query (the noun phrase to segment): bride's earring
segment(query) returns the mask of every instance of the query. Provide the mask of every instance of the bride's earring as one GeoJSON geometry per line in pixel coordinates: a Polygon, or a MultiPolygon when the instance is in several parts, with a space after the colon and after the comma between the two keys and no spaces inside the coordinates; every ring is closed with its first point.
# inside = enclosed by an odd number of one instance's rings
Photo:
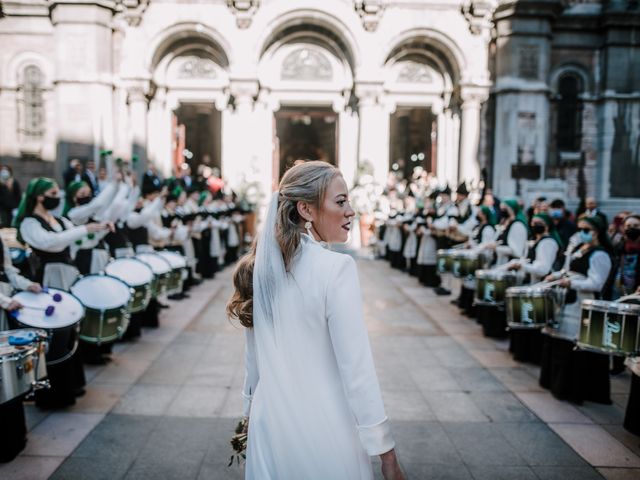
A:
{"type": "Polygon", "coordinates": [[[309,220],[307,220],[304,225],[305,230],[306,230],[308,235],[312,238],[314,238],[314,237],[311,231],[312,227],[312,222],[309,220]]]}

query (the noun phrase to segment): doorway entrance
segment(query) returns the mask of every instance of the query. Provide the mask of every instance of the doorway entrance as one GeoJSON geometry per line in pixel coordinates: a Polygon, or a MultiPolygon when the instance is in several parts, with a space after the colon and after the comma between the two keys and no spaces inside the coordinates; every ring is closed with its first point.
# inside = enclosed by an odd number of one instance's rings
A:
{"type": "Polygon", "coordinates": [[[321,160],[326,161],[334,165],[338,164],[337,154],[338,150],[338,115],[330,108],[316,107],[312,108],[298,107],[284,107],[275,113],[274,117],[274,176],[279,175],[273,180],[277,184],[285,172],[294,165],[295,160],[321,160]]]}
{"type": "Polygon", "coordinates": [[[182,157],[184,162],[189,164],[193,173],[197,173],[199,165],[205,165],[212,168],[221,168],[221,115],[213,104],[201,103],[183,103],[174,111],[177,129],[174,135],[174,149],[178,148],[173,159],[182,157]]]}
{"type": "Polygon", "coordinates": [[[414,169],[419,166],[424,168],[428,172],[436,172],[436,118],[430,108],[411,107],[398,108],[390,117],[390,133],[389,154],[390,168],[398,173],[404,178],[410,178],[414,169]]]}

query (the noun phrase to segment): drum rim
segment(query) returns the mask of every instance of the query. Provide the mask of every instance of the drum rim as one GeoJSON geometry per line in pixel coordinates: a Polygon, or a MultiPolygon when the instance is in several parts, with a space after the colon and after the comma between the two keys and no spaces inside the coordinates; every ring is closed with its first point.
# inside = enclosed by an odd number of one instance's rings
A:
{"type": "Polygon", "coordinates": [[[143,252],[136,254],[135,258],[136,258],[144,263],[150,267],[155,275],[161,275],[170,272],[172,269],[171,264],[161,255],[155,252],[143,252]],[[153,267],[152,263],[145,262],[143,258],[138,258],[141,256],[152,256],[161,259],[168,268],[168,270],[163,272],[156,272],[153,267]]]}
{"type": "Polygon", "coordinates": [[[25,357],[40,353],[39,348],[42,343],[48,343],[48,338],[49,336],[45,330],[41,328],[37,328],[29,327],[30,328],[4,330],[0,331],[0,335],[4,335],[8,338],[11,334],[13,332],[35,331],[38,335],[30,344],[18,346],[6,345],[14,348],[14,351],[10,352],[4,354],[0,353],[0,364],[21,359],[25,357]]]}
{"type": "Polygon", "coordinates": [[[548,289],[532,289],[531,293],[526,287],[520,286],[514,286],[512,287],[508,287],[505,293],[505,298],[529,297],[536,298],[540,298],[553,297],[553,292],[548,289]],[[522,293],[528,293],[525,295],[518,295],[522,293]]]}
{"type": "Polygon", "coordinates": [[[104,269],[106,274],[112,276],[121,280],[131,287],[138,287],[143,286],[150,283],[155,275],[150,265],[141,260],[134,257],[123,257],[121,258],[115,258],[108,262],[104,269]],[[134,283],[129,283],[126,279],[118,277],[112,273],[109,273],[107,270],[111,264],[116,262],[129,261],[134,261],[144,266],[151,274],[151,279],[146,282],[139,283],[133,284],[134,283]]]}
{"type": "Polygon", "coordinates": [[[187,263],[183,256],[175,252],[168,250],[162,250],[157,252],[158,255],[166,259],[169,263],[173,269],[187,268],[187,263]],[[179,259],[183,262],[179,265],[171,261],[172,258],[177,260],[179,259]]]}
{"type": "Polygon", "coordinates": [[[78,299],[85,308],[85,310],[88,309],[104,312],[111,310],[117,309],[127,305],[131,300],[131,287],[127,283],[120,279],[114,276],[103,273],[99,273],[95,274],[91,274],[79,277],[70,287],[72,290],[74,286],[85,279],[90,277],[107,278],[111,278],[123,284],[127,291],[129,296],[126,302],[123,304],[107,308],[103,307],[99,307],[87,304],[78,299]]]}
{"type": "MultiPolygon", "coordinates": [[[[18,317],[13,317],[13,320],[22,325],[25,325],[27,328],[39,330],[46,330],[44,331],[53,330],[66,329],[78,324],[82,319],[85,315],[86,309],[83,303],[71,292],[51,287],[48,287],[48,291],[62,294],[67,295],[74,299],[79,305],[81,309],[81,314],[78,319],[72,322],[63,324],[64,325],[52,326],[48,325],[44,326],[39,325],[39,326],[30,325],[24,322],[18,317]]],[[[12,298],[23,293],[31,293],[33,292],[20,291],[13,295],[12,298]]]]}
{"type": "Polygon", "coordinates": [[[637,304],[617,302],[598,299],[584,299],[581,304],[581,309],[592,310],[613,313],[618,313],[635,314],[640,315],[640,305],[637,304]],[[621,312],[618,310],[625,310],[625,312],[621,312]]]}

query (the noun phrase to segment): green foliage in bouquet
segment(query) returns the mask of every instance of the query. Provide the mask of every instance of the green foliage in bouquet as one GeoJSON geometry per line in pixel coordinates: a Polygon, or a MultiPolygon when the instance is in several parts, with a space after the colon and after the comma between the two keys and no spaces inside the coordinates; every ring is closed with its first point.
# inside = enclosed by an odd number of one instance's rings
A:
{"type": "Polygon", "coordinates": [[[246,416],[237,424],[235,431],[235,435],[231,438],[230,443],[234,452],[230,458],[229,467],[233,465],[234,461],[240,466],[240,459],[246,460],[246,451],[248,435],[248,424],[249,420],[246,416]]]}

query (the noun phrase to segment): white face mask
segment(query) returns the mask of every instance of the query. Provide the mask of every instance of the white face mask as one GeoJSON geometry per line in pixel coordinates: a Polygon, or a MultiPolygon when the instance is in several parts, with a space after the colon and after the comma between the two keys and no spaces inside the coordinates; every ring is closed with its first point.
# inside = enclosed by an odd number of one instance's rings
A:
{"type": "Polygon", "coordinates": [[[2,170],[0,170],[0,180],[4,180],[2,181],[8,180],[11,176],[10,172],[8,170],[4,169],[2,170]]]}

